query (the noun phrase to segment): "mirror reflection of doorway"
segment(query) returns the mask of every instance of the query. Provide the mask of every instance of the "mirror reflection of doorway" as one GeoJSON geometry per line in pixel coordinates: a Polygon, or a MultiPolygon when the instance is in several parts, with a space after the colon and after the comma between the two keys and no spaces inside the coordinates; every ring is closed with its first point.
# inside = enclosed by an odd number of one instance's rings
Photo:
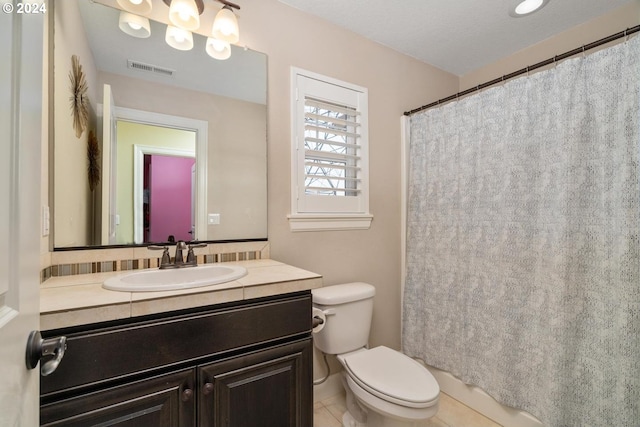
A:
{"type": "Polygon", "coordinates": [[[192,167],[195,163],[196,134],[194,131],[119,120],[117,124],[118,165],[117,184],[117,208],[120,219],[116,228],[117,241],[134,241],[138,243],[159,243],[169,241],[169,236],[176,240],[193,240],[192,209],[196,203],[192,199],[192,167]]]}
{"type": "Polygon", "coordinates": [[[193,210],[194,206],[193,173],[196,159],[189,157],[185,157],[145,154],[144,159],[143,210],[144,214],[144,242],[168,242],[181,240],[188,241],[193,240],[192,236],[195,225],[193,221],[195,216],[193,210]]]}

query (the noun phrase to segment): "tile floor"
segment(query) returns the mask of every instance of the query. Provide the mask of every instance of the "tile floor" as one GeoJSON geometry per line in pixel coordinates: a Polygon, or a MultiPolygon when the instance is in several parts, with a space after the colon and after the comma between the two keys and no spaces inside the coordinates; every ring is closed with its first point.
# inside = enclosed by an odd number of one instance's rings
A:
{"type": "MultiPolygon", "coordinates": [[[[500,425],[485,417],[477,412],[445,394],[441,392],[440,397],[440,406],[437,415],[428,420],[423,427],[500,427],[500,425]]],[[[342,414],[346,411],[344,394],[340,394],[315,403],[314,408],[314,423],[313,427],[342,427],[342,414]]]]}

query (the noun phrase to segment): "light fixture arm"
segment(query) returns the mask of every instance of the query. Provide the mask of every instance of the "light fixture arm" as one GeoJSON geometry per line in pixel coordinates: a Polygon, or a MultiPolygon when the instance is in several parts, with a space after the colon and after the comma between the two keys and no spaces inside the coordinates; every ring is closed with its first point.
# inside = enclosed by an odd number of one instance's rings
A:
{"type": "Polygon", "coordinates": [[[215,0],[231,8],[233,8],[239,10],[240,10],[240,6],[234,3],[224,0],[215,0]]]}
{"type": "MultiPolygon", "coordinates": [[[[204,10],[204,1],[202,0],[194,0],[198,10],[198,14],[201,16],[204,10]]],[[[172,0],[163,0],[163,1],[169,8],[171,5],[172,0]]]]}
{"type": "MultiPolygon", "coordinates": [[[[226,0],[214,0],[216,1],[234,9],[240,10],[240,6],[234,3],[230,2],[226,0]]],[[[204,9],[204,0],[195,0],[198,9],[198,13],[201,15],[203,13],[204,9]]],[[[170,8],[171,0],[163,0],[164,3],[170,8]]]]}

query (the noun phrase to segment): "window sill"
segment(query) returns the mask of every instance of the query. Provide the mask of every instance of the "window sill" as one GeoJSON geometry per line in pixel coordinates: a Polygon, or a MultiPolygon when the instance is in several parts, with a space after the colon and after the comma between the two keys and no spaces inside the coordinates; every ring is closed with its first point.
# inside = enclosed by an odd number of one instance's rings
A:
{"type": "Polygon", "coordinates": [[[350,230],[365,230],[369,228],[374,215],[369,214],[294,214],[288,216],[290,228],[292,232],[307,231],[327,231],[350,230]]]}

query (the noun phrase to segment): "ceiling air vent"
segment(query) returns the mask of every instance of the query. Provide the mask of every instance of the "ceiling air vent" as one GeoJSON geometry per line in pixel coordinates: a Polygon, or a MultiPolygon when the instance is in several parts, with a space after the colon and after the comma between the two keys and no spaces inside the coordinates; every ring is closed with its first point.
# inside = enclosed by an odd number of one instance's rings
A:
{"type": "Polygon", "coordinates": [[[166,76],[171,77],[175,74],[175,70],[144,63],[139,61],[127,60],[128,68],[152,73],[166,76]]]}

